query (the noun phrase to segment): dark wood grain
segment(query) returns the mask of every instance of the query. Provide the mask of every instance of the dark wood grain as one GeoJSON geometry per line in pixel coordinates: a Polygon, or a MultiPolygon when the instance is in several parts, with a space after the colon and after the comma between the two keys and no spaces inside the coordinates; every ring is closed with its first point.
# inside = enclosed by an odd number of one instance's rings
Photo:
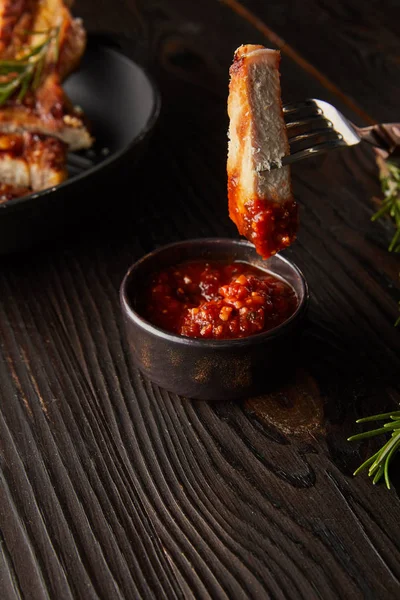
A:
{"type": "Polygon", "coordinates": [[[267,26],[278,39],[284,53],[293,54],[298,63],[303,59],[310,63],[305,67],[319,70],[316,76],[322,79],[327,78],[329,83],[334,86],[339,97],[344,94],[358,107],[360,114],[357,123],[362,124],[364,118],[377,122],[387,122],[398,119],[397,95],[400,72],[400,47],[398,26],[400,13],[400,7],[394,3],[385,1],[364,3],[360,0],[342,0],[332,3],[316,0],[311,0],[304,3],[289,0],[283,3],[279,1],[266,3],[255,0],[222,0],[231,8],[242,13],[246,19],[257,24],[262,29],[267,26]]]}
{"type": "MultiPolygon", "coordinates": [[[[394,406],[399,401],[400,333],[393,327],[399,294],[397,257],[386,252],[392,230],[390,223],[371,223],[372,197],[380,193],[373,153],[360,147],[298,165],[293,169],[294,189],[302,210],[298,242],[286,253],[302,268],[311,287],[312,303],[297,368],[276,391],[246,401],[209,403],[180,398],[147,382],[130,362],[118,302],[118,287],[129,264],[158,245],[179,239],[217,235],[236,236],[226,206],[226,102],[229,66],[235,48],[243,42],[268,43],[261,31],[226,4],[210,0],[196,4],[176,0],[127,2],[81,0],[75,7],[90,30],[124,32],[124,49],[150,68],[162,90],[163,110],[147,156],[136,173],[121,172],[120,186],[129,185],[130,194],[116,192],[114,214],[78,228],[74,239],[69,235],[28,253],[0,258],[0,586],[2,598],[63,599],[199,598],[392,599],[400,595],[400,516],[398,462],[393,465],[394,490],[373,486],[365,477],[353,478],[351,473],[375,444],[349,444],[345,438],[356,429],[355,418],[394,406]]],[[[322,94],[346,110],[346,103],[286,55],[281,62],[284,99],[322,94]]],[[[367,75],[360,69],[357,83],[349,73],[342,90],[364,109],[370,109],[357,94],[367,75]]],[[[295,47],[298,32],[289,18],[284,38],[295,47]]],[[[319,50],[334,53],[336,41],[320,39],[319,50]]],[[[391,88],[381,89],[381,102],[392,107],[391,88]]],[[[306,10],[325,16],[324,8],[306,2],[306,10]]],[[[383,23],[390,23],[386,13],[375,6],[383,23]]],[[[282,16],[293,7],[281,2],[282,16]]],[[[399,90],[400,80],[390,83],[399,90]]]]}

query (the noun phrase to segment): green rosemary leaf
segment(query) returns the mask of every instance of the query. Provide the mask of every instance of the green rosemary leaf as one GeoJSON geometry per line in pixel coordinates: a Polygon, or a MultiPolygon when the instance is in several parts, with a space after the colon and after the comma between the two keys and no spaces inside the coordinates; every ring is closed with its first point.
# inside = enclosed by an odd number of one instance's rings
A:
{"type": "Polygon", "coordinates": [[[389,246],[389,251],[392,252],[396,246],[398,241],[400,240],[400,228],[398,228],[392,239],[392,240],[389,246]]]}
{"type": "Polygon", "coordinates": [[[32,89],[35,91],[39,87],[41,80],[42,73],[45,65],[45,57],[42,57],[38,62],[38,63],[34,72],[34,74],[32,84],[32,89]]]}
{"type": "Polygon", "coordinates": [[[37,34],[42,34],[47,36],[42,42],[28,48],[23,56],[19,59],[0,61],[0,75],[13,75],[12,78],[4,82],[0,82],[0,106],[4,104],[12,95],[18,91],[17,100],[22,101],[30,89],[36,90],[40,83],[46,63],[50,60],[49,51],[52,47],[54,41],[56,45],[55,52],[58,58],[59,34],[59,28],[55,28],[47,31],[39,32],[30,32],[30,35],[37,34]]]}
{"type": "Polygon", "coordinates": [[[361,418],[356,421],[356,423],[361,423],[373,421],[384,420],[391,418],[395,420],[400,419],[400,411],[391,411],[393,412],[382,413],[377,415],[361,418]]]}
{"type": "Polygon", "coordinates": [[[348,441],[354,441],[366,439],[372,437],[386,433],[388,433],[388,428],[384,427],[373,430],[371,430],[354,435],[348,438],[347,437],[348,441]]]}
{"type": "Polygon", "coordinates": [[[400,449],[400,411],[393,411],[388,413],[383,413],[359,419],[358,422],[366,422],[383,420],[388,419],[383,427],[352,436],[347,440],[351,441],[363,439],[377,435],[387,433],[391,434],[389,438],[377,452],[365,461],[354,471],[354,475],[358,474],[363,470],[368,468],[368,476],[372,478],[373,484],[377,484],[383,477],[388,490],[391,486],[389,475],[389,469],[391,462],[396,454],[400,449]]]}
{"type": "Polygon", "coordinates": [[[386,214],[386,213],[390,211],[391,205],[391,201],[392,200],[388,199],[385,201],[383,201],[381,208],[371,217],[371,221],[375,221],[377,220],[386,214]]]}
{"type": "Polygon", "coordinates": [[[380,467],[380,452],[378,452],[378,455],[376,459],[372,465],[371,464],[368,470],[368,474],[369,476],[373,476],[380,467]]]}
{"type": "Polygon", "coordinates": [[[400,428],[400,422],[399,420],[395,420],[392,422],[387,423],[383,426],[387,429],[393,429],[395,430],[400,428]]]}
{"type": "Polygon", "coordinates": [[[26,68],[24,64],[19,61],[0,61],[0,74],[1,76],[8,75],[12,73],[19,73],[23,72],[26,68]]]}
{"type": "Polygon", "coordinates": [[[387,489],[391,490],[391,484],[389,476],[389,460],[387,460],[386,462],[385,460],[384,471],[384,477],[387,489]]]}
{"type": "Polygon", "coordinates": [[[28,91],[33,77],[35,72],[32,68],[29,72],[28,70],[23,80],[21,83],[20,89],[17,98],[18,102],[22,102],[26,95],[28,91]]]}
{"type": "Polygon", "coordinates": [[[60,48],[60,33],[61,29],[62,28],[58,27],[55,32],[54,36],[55,42],[55,62],[58,62],[59,58],[60,48]]]}
{"type": "Polygon", "coordinates": [[[20,84],[20,80],[17,78],[11,81],[7,84],[3,86],[0,86],[0,104],[2,104],[7,101],[16,90],[20,84]]]}
{"type": "Polygon", "coordinates": [[[370,467],[369,471],[369,475],[372,475],[383,463],[385,457],[393,446],[395,442],[395,438],[391,437],[384,445],[379,451],[376,459],[372,465],[370,467]]]}
{"type": "Polygon", "coordinates": [[[46,41],[31,48],[27,54],[23,57],[25,61],[30,59],[42,53],[47,47],[49,43],[49,40],[46,40],[46,41]]]}
{"type": "Polygon", "coordinates": [[[386,459],[385,464],[385,478],[386,484],[388,489],[390,489],[390,480],[388,475],[389,467],[391,460],[395,453],[399,450],[400,444],[400,436],[399,436],[396,442],[396,443],[391,449],[386,459]]]}
{"type": "Polygon", "coordinates": [[[375,475],[373,479],[373,483],[374,485],[377,484],[384,473],[384,465],[380,465],[378,470],[375,475]]]}
{"type": "Polygon", "coordinates": [[[388,441],[383,448],[381,452],[380,460],[382,460],[388,455],[389,455],[393,447],[397,446],[396,445],[400,440],[400,434],[398,433],[388,441]]]}
{"type": "Polygon", "coordinates": [[[26,76],[22,80],[17,98],[17,102],[22,102],[29,88],[29,78],[30,77],[26,76]]]}
{"type": "Polygon", "coordinates": [[[361,471],[365,469],[374,462],[379,453],[378,451],[377,453],[372,456],[369,458],[356,469],[353,474],[354,476],[361,472],[361,471]]]}

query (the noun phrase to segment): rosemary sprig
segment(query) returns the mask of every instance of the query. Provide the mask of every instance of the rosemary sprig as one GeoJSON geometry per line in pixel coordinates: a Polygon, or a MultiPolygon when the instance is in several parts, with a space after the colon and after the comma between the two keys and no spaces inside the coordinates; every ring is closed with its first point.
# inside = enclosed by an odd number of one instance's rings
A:
{"type": "Polygon", "coordinates": [[[373,477],[373,484],[376,484],[383,476],[388,490],[391,487],[389,475],[389,467],[392,460],[400,448],[400,411],[392,411],[394,412],[384,413],[359,419],[357,423],[385,420],[386,422],[382,427],[351,436],[347,441],[354,441],[361,440],[379,435],[390,433],[391,435],[388,441],[373,455],[358,467],[354,473],[356,475],[368,467],[368,476],[373,477]]]}
{"type": "MultiPolygon", "coordinates": [[[[389,438],[376,453],[371,456],[356,469],[354,476],[368,468],[368,476],[373,478],[373,484],[378,483],[383,476],[387,487],[390,490],[389,468],[392,460],[400,448],[400,411],[394,411],[358,419],[356,423],[364,423],[374,421],[386,421],[383,426],[349,437],[348,441],[362,440],[384,434],[390,434],[389,438]]],[[[384,196],[380,209],[372,217],[373,222],[385,215],[389,216],[393,219],[396,229],[389,246],[389,252],[400,252],[400,167],[389,160],[377,156],[381,185],[384,196]]],[[[400,326],[400,315],[394,324],[400,326]]]]}
{"type": "Polygon", "coordinates": [[[384,196],[381,206],[377,212],[372,216],[371,220],[375,221],[385,215],[389,215],[393,219],[396,229],[389,247],[389,251],[394,252],[400,252],[400,167],[388,160],[384,161],[382,158],[379,162],[380,172],[380,177],[381,185],[384,196]]]}
{"type": "Polygon", "coordinates": [[[34,91],[40,86],[41,78],[45,65],[52,60],[58,61],[59,32],[61,28],[57,27],[45,31],[27,32],[30,35],[46,35],[45,39],[41,42],[35,45],[23,49],[18,58],[11,60],[0,60],[0,106],[4,104],[10,97],[18,92],[17,99],[21,103],[30,89],[34,91]],[[54,49],[54,56],[51,55],[54,49]]]}
{"type": "MultiPolygon", "coordinates": [[[[400,252],[400,166],[391,160],[385,159],[378,155],[377,162],[379,169],[379,175],[384,196],[382,203],[379,209],[371,218],[373,222],[386,215],[393,219],[396,229],[388,248],[390,252],[400,252]]],[[[395,326],[400,326],[400,315],[395,322],[395,326]]]]}

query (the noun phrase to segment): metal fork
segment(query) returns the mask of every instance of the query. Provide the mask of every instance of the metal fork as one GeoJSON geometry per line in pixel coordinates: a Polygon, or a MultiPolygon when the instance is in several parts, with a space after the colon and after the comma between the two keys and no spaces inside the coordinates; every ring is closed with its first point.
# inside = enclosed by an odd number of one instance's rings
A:
{"type": "Polygon", "coordinates": [[[337,148],[354,146],[364,141],[380,149],[388,155],[400,154],[400,123],[384,124],[378,124],[366,127],[357,127],[332,105],[328,102],[316,99],[308,99],[304,101],[284,105],[283,110],[290,144],[291,154],[282,158],[282,165],[272,163],[270,168],[278,168],[337,148]]]}

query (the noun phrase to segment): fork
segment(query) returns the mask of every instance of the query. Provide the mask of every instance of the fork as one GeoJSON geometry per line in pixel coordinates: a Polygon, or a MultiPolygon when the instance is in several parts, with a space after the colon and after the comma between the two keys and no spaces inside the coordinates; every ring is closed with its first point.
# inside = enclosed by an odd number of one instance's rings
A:
{"type": "Polygon", "coordinates": [[[384,124],[378,124],[366,127],[357,127],[332,105],[328,102],[316,99],[308,99],[303,101],[284,105],[283,110],[287,128],[291,154],[282,158],[282,164],[272,163],[270,168],[277,168],[342,147],[350,147],[358,144],[363,141],[368,143],[380,149],[389,155],[400,154],[400,123],[384,124]]]}

